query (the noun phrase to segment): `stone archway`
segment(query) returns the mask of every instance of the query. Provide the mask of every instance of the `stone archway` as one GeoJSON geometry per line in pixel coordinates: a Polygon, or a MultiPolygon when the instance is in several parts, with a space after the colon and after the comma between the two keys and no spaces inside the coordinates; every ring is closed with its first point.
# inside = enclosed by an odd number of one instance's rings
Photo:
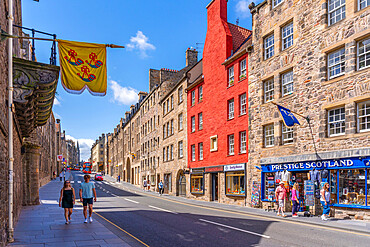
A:
{"type": "Polygon", "coordinates": [[[186,195],[186,179],[185,174],[183,169],[180,169],[177,174],[176,181],[176,196],[181,196],[185,197],[186,195]]]}
{"type": "Polygon", "coordinates": [[[130,158],[127,158],[126,167],[126,173],[127,177],[126,178],[126,182],[131,183],[131,171],[130,173],[131,169],[131,163],[130,158]]]}

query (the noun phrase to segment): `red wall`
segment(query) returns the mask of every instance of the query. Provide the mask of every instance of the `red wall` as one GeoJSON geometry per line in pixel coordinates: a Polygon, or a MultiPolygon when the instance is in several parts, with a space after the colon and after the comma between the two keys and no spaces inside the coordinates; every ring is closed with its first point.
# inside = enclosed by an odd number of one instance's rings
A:
{"type": "Polygon", "coordinates": [[[235,81],[234,86],[227,88],[228,80],[227,67],[221,64],[231,55],[232,45],[232,38],[230,31],[226,22],[227,4],[226,0],[215,0],[208,8],[208,26],[203,56],[203,66],[204,82],[193,89],[189,90],[187,94],[188,100],[188,163],[190,168],[213,166],[241,163],[246,163],[248,159],[248,104],[247,107],[247,114],[239,117],[239,95],[247,92],[247,104],[248,102],[248,78],[239,82],[239,61],[248,57],[246,55],[235,61],[234,74],[235,81]],[[247,154],[239,154],[239,131],[247,131],[247,154]],[[227,102],[230,98],[234,98],[234,120],[227,120],[228,109],[227,102]],[[228,143],[227,136],[234,133],[234,156],[228,156],[228,143]],[[218,135],[218,151],[210,152],[210,136],[218,135]],[[203,112],[203,130],[198,130],[198,113],[203,112]],[[203,84],[203,101],[198,103],[198,87],[203,84]],[[191,117],[196,115],[196,131],[191,134],[191,117]],[[191,161],[191,147],[194,143],[196,147],[196,162],[191,161]],[[203,142],[203,161],[199,161],[199,156],[198,143],[203,142]],[[195,106],[191,106],[191,91],[196,90],[196,101],[195,106]]]}

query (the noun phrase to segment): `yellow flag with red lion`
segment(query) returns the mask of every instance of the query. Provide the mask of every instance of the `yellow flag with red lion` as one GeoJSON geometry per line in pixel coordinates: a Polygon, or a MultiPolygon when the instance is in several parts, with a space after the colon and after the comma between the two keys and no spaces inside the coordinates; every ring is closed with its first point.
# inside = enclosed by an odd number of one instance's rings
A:
{"type": "Polygon", "coordinates": [[[87,88],[92,95],[103,96],[106,94],[107,86],[106,52],[106,45],[104,44],[87,43],[81,42],[58,40],[58,44],[61,70],[61,81],[64,88],[69,93],[80,94],[87,88]]]}

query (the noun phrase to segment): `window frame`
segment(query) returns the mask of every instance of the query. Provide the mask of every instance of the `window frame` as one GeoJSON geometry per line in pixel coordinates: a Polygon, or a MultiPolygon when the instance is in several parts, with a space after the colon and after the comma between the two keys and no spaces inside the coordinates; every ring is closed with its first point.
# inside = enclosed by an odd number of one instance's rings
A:
{"type": "Polygon", "coordinates": [[[199,174],[195,173],[196,174],[190,174],[190,192],[193,194],[204,194],[204,175],[203,173],[199,174]],[[199,190],[194,190],[195,184],[196,183],[192,181],[196,180],[194,179],[199,180],[198,185],[200,186],[199,190]]]}
{"type": "Polygon", "coordinates": [[[359,47],[360,42],[362,42],[366,40],[368,40],[369,41],[369,45],[370,47],[370,37],[368,37],[358,41],[357,44],[357,60],[356,58],[357,62],[357,70],[359,71],[365,69],[370,68],[370,62],[368,66],[366,66],[366,55],[368,55],[369,56],[369,60],[370,60],[370,49],[369,51],[364,53],[364,55],[360,55],[359,53],[360,45],[359,47]],[[361,68],[360,67],[360,56],[365,56],[365,66],[361,68]]]}
{"type": "MultiPolygon", "coordinates": [[[[346,62],[345,55],[345,46],[327,54],[327,68],[328,78],[329,80],[332,79],[339,77],[345,74],[345,60],[346,62]],[[334,54],[341,53],[339,52],[344,51],[343,54],[339,55],[338,58],[339,56],[341,60],[333,65],[330,66],[330,56],[334,54]],[[342,66],[344,66],[343,71],[340,73],[336,74],[332,76],[331,75],[331,70],[329,69],[337,67],[339,64],[342,71],[342,66]]],[[[336,60],[336,57],[333,57],[334,61],[336,60]]]]}
{"type": "Polygon", "coordinates": [[[247,138],[246,131],[243,131],[239,132],[239,139],[240,145],[239,150],[240,154],[244,154],[247,153],[247,138]],[[244,137],[243,139],[243,135],[244,133],[244,137]],[[244,146],[244,151],[243,149],[244,146]],[[243,140],[244,138],[244,142],[243,140]]]}
{"type": "Polygon", "coordinates": [[[282,145],[288,145],[294,143],[294,127],[288,127],[283,123],[281,123],[281,139],[282,145]],[[291,133],[291,138],[284,138],[284,136],[289,136],[291,133]]]}
{"type": "Polygon", "coordinates": [[[195,125],[196,123],[195,124],[196,120],[195,122],[195,116],[192,116],[191,119],[191,133],[194,133],[196,129],[195,125]]]}
{"type": "Polygon", "coordinates": [[[234,85],[235,79],[235,74],[234,65],[232,65],[232,66],[228,68],[228,85],[229,87],[233,85],[234,85]]]}
{"type": "Polygon", "coordinates": [[[274,78],[270,78],[272,79],[269,79],[265,81],[263,81],[264,97],[264,103],[266,103],[270,102],[274,100],[275,88],[274,82],[274,78]],[[266,91],[267,85],[267,83],[271,83],[273,88],[268,91],[266,91]],[[272,99],[267,100],[267,97],[272,97],[272,99]],[[272,93],[271,95],[267,96],[268,93],[272,93]]]}
{"type": "Polygon", "coordinates": [[[183,87],[181,86],[178,90],[178,102],[179,104],[183,102],[183,87]]]}
{"type": "Polygon", "coordinates": [[[370,1],[368,5],[367,2],[370,0],[365,0],[366,4],[366,6],[362,8],[361,7],[361,1],[363,0],[358,0],[357,5],[358,3],[358,9],[357,7],[358,11],[359,11],[366,8],[370,6],[370,1]]]}
{"type": "Polygon", "coordinates": [[[203,128],[203,113],[202,112],[198,114],[198,130],[202,130],[203,128]]]}
{"type": "Polygon", "coordinates": [[[194,106],[195,104],[195,100],[196,102],[195,98],[196,100],[195,95],[195,90],[194,90],[192,91],[191,92],[191,106],[194,106]]]}
{"type": "Polygon", "coordinates": [[[266,148],[275,146],[275,139],[274,134],[275,136],[274,128],[274,124],[272,124],[274,123],[263,126],[263,131],[264,147],[266,147],[266,148]],[[267,128],[269,128],[272,127],[271,130],[272,128],[272,134],[268,135],[266,135],[267,128]],[[272,138],[271,144],[267,144],[267,138],[272,138]]]}
{"type": "Polygon", "coordinates": [[[202,102],[203,98],[203,86],[202,85],[198,87],[198,101],[201,102],[202,102]]]}
{"type": "Polygon", "coordinates": [[[246,184],[245,175],[245,171],[232,171],[230,172],[225,172],[225,194],[228,196],[245,196],[246,194],[246,184]],[[240,188],[241,181],[243,181],[244,187],[243,185],[243,190],[239,189],[240,191],[241,192],[243,191],[244,193],[234,193],[230,191],[229,193],[230,188],[231,189],[228,179],[233,179],[229,181],[232,182],[233,182],[234,177],[238,177],[238,187],[240,188]],[[241,178],[242,177],[244,178],[241,178]]]}
{"type": "Polygon", "coordinates": [[[241,116],[246,115],[247,109],[247,100],[246,93],[244,93],[240,95],[239,98],[239,115],[241,116]],[[243,101],[243,97],[244,95],[244,99],[243,101]],[[244,104],[243,102],[244,100],[244,104]]]}
{"type": "Polygon", "coordinates": [[[281,28],[282,47],[282,51],[283,51],[294,45],[294,28],[293,21],[291,21],[281,28]],[[285,37],[284,36],[284,29],[285,29],[291,26],[291,30],[288,31],[291,31],[291,34],[285,37]],[[290,39],[289,39],[291,36],[291,45],[290,45],[286,47],[285,46],[286,43],[289,43],[290,39]]]}
{"type": "Polygon", "coordinates": [[[369,132],[370,130],[370,128],[361,130],[361,127],[360,118],[362,118],[366,119],[366,121],[365,125],[370,124],[370,118],[370,114],[366,114],[366,109],[369,109],[370,111],[370,100],[368,100],[366,101],[360,102],[356,104],[357,110],[357,117],[356,115],[357,121],[357,132],[360,133],[369,132]],[[365,105],[366,103],[365,114],[364,116],[360,116],[360,105],[365,105]],[[368,118],[369,120],[367,120],[368,118]]]}
{"type": "Polygon", "coordinates": [[[203,142],[199,143],[198,144],[198,157],[199,161],[202,161],[204,157],[203,156],[203,142]]]}
{"type": "MultiPolygon", "coordinates": [[[[278,3],[276,3],[275,4],[275,0],[273,0],[272,1],[272,8],[274,8],[278,6],[283,3],[284,0],[280,0],[278,3]]],[[[276,1],[279,1],[279,0],[277,0],[276,1]]]]}
{"type": "Polygon", "coordinates": [[[226,119],[230,120],[234,119],[235,115],[235,101],[233,97],[232,99],[228,100],[228,112],[227,110],[228,118],[226,119]]]}
{"type": "Polygon", "coordinates": [[[287,96],[293,94],[294,90],[294,75],[293,70],[290,70],[281,74],[281,89],[282,97],[287,96]],[[284,77],[289,74],[292,74],[291,79],[291,81],[288,81],[284,82],[284,77]],[[292,90],[286,93],[284,93],[284,89],[290,87],[290,84],[292,90]]]}
{"type": "MultiPolygon", "coordinates": [[[[330,2],[332,1],[343,1],[341,0],[328,0],[327,6],[328,20],[328,26],[331,26],[346,18],[346,0],[344,0],[344,4],[341,5],[335,8],[333,8],[330,12],[329,6],[330,8],[330,2]],[[342,9],[343,5],[344,7],[344,16],[343,18],[339,20],[334,22],[335,23],[331,23],[331,14],[335,14],[338,10],[342,9]]],[[[341,14],[342,15],[343,11],[341,14]]],[[[336,14],[335,17],[337,16],[336,14]]],[[[335,6],[335,2],[334,3],[335,6]]]]}
{"type": "Polygon", "coordinates": [[[273,33],[270,35],[266,36],[263,40],[264,59],[265,60],[266,60],[274,56],[274,33],[273,33]],[[267,46],[268,41],[271,37],[272,39],[271,45],[267,46]],[[269,49],[272,48],[271,53],[272,54],[270,54],[269,49]],[[269,53],[270,55],[268,56],[269,53]]]}
{"type": "MultiPolygon", "coordinates": [[[[330,137],[341,136],[345,135],[346,127],[346,121],[345,116],[346,118],[345,110],[345,106],[340,106],[335,108],[327,110],[327,136],[330,137]],[[343,109],[344,111],[344,120],[330,122],[330,112],[332,112],[339,109],[343,109]],[[331,123],[335,123],[336,124],[341,122],[344,122],[344,132],[332,134],[330,134],[331,126],[330,128],[331,123]]],[[[341,112],[340,115],[342,114],[341,112]]],[[[337,129],[339,128],[334,128],[337,129]]]]}
{"type": "Polygon", "coordinates": [[[241,80],[245,78],[246,78],[247,70],[246,58],[244,58],[244,59],[240,61],[239,66],[239,79],[241,80]]]}
{"type": "Polygon", "coordinates": [[[210,138],[210,152],[213,152],[218,150],[218,136],[216,135],[212,136],[210,138]]]}
{"type": "Polygon", "coordinates": [[[179,158],[183,158],[184,154],[183,156],[183,141],[182,140],[178,142],[178,156],[179,158]]]}
{"type": "Polygon", "coordinates": [[[178,116],[178,130],[183,130],[183,113],[180,113],[178,116]]]}
{"type": "Polygon", "coordinates": [[[235,155],[235,138],[234,134],[230,134],[229,136],[228,134],[228,153],[229,157],[231,155],[235,155]]]}
{"type": "Polygon", "coordinates": [[[194,162],[196,161],[196,157],[195,144],[194,144],[192,145],[191,146],[191,161],[194,162]]]}

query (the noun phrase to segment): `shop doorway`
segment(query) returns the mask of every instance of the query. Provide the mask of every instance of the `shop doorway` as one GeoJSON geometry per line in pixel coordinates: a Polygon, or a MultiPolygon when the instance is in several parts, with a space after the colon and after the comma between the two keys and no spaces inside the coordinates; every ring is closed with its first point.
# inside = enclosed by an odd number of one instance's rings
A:
{"type": "Polygon", "coordinates": [[[212,187],[211,194],[211,201],[218,201],[218,196],[219,192],[218,185],[218,173],[214,173],[211,175],[212,179],[211,180],[212,184],[211,189],[212,187]]]}
{"type": "Polygon", "coordinates": [[[184,171],[182,170],[180,170],[178,175],[177,182],[177,194],[175,195],[180,196],[184,196],[185,198],[186,194],[186,178],[184,174],[184,171]]]}
{"type": "Polygon", "coordinates": [[[168,193],[172,191],[172,178],[171,173],[167,173],[169,174],[164,174],[164,193],[168,194],[168,193]]]}
{"type": "Polygon", "coordinates": [[[127,173],[126,171],[127,178],[125,177],[126,178],[126,182],[130,183],[131,181],[131,175],[130,177],[131,173],[130,175],[131,171],[130,173],[131,169],[131,165],[130,158],[127,158],[126,167],[126,169],[127,173]]]}

